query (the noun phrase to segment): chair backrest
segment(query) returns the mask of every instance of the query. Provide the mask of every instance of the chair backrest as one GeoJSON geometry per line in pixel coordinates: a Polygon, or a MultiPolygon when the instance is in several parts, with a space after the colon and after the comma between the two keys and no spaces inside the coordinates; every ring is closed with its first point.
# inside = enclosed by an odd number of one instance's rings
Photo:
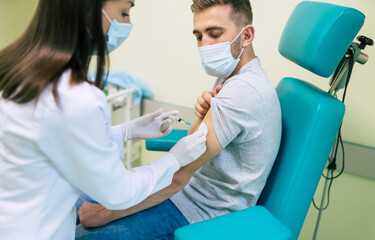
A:
{"type": "MultiPolygon", "coordinates": [[[[344,104],[325,92],[309,83],[293,78],[283,78],[276,88],[280,101],[282,112],[282,138],[279,152],[269,178],[257,204],[264,206],[286,226],[287,226],[293,235],[293,239],[297,239],[333,144],[344,115],[345,108],[344,104]]],[[[364,23],[364,15],[355,9],[325,3],[311,2],[302,2],[294,10],[284,30],[279,46],[280,54],[299,65],[321,76],[326,77],[330,76],[333,72],[358,32],[364,23]]]]}

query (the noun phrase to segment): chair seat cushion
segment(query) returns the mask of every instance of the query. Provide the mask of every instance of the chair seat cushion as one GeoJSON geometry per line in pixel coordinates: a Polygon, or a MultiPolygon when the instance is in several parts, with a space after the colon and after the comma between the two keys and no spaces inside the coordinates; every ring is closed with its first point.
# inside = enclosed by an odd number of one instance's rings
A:
{"type": "Polygon", "coordinates": [[[260,239],[265,240],[270,239],[274,240],[289,239],[291,238],[291,234],[288,229],[265,208],[261,206],[258,206],[246,209],[197,223],[180,228],[175,231],[175,240],[196,240],[200,239],[211,240],[223,240],[234,239],[238,240],[245,239],[260,239]]]}

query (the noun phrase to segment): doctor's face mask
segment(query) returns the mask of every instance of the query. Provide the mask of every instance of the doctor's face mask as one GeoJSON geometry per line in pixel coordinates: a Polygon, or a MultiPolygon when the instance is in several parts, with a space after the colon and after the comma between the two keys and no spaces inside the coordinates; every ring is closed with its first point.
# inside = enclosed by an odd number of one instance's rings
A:
{"type": "Polygon", "coordinates": [[[120,23],[116,20],[111,20],[111,19],[108,15],[104,9],[101,10],[103,14],[109,22],[111,24],[107,34],[108,38],[107,43],[108,53],[109,53],[117,49],[128,37],[133,27],[133,24],[129,23],[120,23]]]}

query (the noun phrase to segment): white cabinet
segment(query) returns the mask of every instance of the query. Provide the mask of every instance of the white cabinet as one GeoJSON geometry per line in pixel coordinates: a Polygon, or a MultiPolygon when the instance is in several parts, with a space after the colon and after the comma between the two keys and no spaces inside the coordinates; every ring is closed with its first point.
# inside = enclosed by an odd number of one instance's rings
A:
{"type": "MultiPolygon", "coordinates": [[[[116,92],[111,92],[107,97],[107,101],[109,105],[111,112],[111,124],[114,125],[120,124],[131,120],[140,116],[140,105],[134,105],[132,102],[132,95],[135,90],[131,88],[132,89],[126,89],[120,90],[116,92]]],[[[139,140],[132,140],[124,143],[124,157],[122,161],[127,169],[134,167],[140,159],[141,143],[139,140]]]]}

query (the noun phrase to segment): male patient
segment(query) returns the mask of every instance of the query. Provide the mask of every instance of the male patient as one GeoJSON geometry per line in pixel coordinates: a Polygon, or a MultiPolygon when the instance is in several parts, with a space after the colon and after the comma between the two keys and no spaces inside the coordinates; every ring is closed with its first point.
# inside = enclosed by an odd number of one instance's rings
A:
{"type": "Polygon", "coordinates": [[[195,105],[196,114],[199,118],[189,131],[189,133],[197,130],[202,121],[208,126],[207,150],[198,160],[182,168],[176,173],[170,186],[152,195],[139,204],[126,210],[108,210],[100,205],[85,202],[78,212],[81,222],[77,227],[76,239],[173,239],[173,231],[182,226],[254,206],[264,186],[278,151],[281,135],[281,112],[277,95],[255,55],[252,44],[254,37],[254,29],[252,25],[252,12],[249,0],[193,0],[192,9],[194,16],[194,28],[193,33],[196,37],[203,66],[208,74],[224,79],[223,86],[219,93],[204,92],[195,105]]]}

